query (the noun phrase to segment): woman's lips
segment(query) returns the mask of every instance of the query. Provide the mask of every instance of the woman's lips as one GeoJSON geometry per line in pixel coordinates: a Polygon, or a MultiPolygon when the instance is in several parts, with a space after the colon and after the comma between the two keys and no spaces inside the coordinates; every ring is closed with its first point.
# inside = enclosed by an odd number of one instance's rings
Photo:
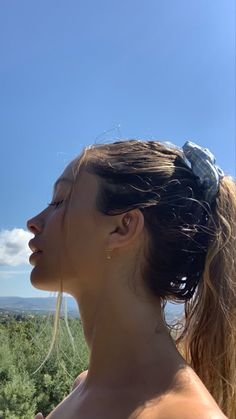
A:
{"type": "Polygon", "coordinates": [[[36,245],[34,241],[34,239],[31,239],[28,243],[28,245],[30,248],[32,252],[42,251],[40,250],[42,249],[39,249],[36,245]]]}
{"type": "Polygon", "coordinates": [[[30,264],[33,259],[38,257],[42,252],[43,251],[36,251],[32,253],[29,258],[29,259],[30,264]]]}

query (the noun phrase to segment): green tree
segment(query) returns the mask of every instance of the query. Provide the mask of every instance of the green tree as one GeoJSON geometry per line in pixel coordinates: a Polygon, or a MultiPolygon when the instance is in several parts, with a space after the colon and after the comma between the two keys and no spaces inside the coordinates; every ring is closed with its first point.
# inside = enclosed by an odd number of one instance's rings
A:
{"type": "Polygon", "coordinates": [[[53,316],[44,317],[39,315],[33,317],[20,315],[0,319],[0,418],[8,419],[32,419],[37,411],[42,411],[46,417],[69,393],[75,378],[82,371],[88,368],[88,349],[84,337],[80,319],[68,317],[68,322],[74,341],[74,350],[68,335],[65,320],[61,317],[58,340],[50,356],[39,370],[33,374],[44,360],[49,350],[53,328],[53,316]]]}

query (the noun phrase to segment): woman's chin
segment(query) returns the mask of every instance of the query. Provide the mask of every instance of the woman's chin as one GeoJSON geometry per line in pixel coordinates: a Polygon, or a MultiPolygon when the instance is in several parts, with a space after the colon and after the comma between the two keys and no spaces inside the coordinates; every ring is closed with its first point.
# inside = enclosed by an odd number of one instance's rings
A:
{"type": "Polygon", "coordinates": [[[58,292],[59,290],[58,280],[53,283],[52,282],[52,277],[48,278],[48,279],[44,276],[43,278],[42,275],[37,275],[37,273],[33,271],[36,269],[34,268],[31,273],[30,278],[31,285],[35,288],[46,291],[51,292],[58,292]]]}

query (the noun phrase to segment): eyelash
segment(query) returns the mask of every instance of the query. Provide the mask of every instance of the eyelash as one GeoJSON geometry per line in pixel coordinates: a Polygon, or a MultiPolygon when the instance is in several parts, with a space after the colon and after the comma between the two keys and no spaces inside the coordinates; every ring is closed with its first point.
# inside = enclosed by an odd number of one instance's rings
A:
{"type": "Polygon", "coordinates": [[[48,203],[48,206],[54,206],[55,204],[56,208],[57,208],[59,204],[63,202],[63,200],[60,200],[62,201],[48,203]]]}

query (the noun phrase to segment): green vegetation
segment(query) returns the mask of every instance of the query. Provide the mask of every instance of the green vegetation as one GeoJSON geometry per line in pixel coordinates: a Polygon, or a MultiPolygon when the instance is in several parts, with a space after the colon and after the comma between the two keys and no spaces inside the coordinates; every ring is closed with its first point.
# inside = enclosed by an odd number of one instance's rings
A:
{"type": "Polygon", "coordinates": [[[53,315],[44,316],[36,315],[29,315],[25,316],[17,315],[5,316],[1,314],[0,321],[0,419],[33,419],[35,414],[40,411],[46,416],[70,393],[74,381],[78,374],[88,368],[88,350],[83,333],[80,319],[69,317],[68,322],[71,333],[74,339],[75,351],[69,337],[64,318],[60,318],[60,327],[57,342],[50,356],[45,363],[37,372],[33,374],[44,360],[48,352],[52,336],[53,324],[53,315]]]}

